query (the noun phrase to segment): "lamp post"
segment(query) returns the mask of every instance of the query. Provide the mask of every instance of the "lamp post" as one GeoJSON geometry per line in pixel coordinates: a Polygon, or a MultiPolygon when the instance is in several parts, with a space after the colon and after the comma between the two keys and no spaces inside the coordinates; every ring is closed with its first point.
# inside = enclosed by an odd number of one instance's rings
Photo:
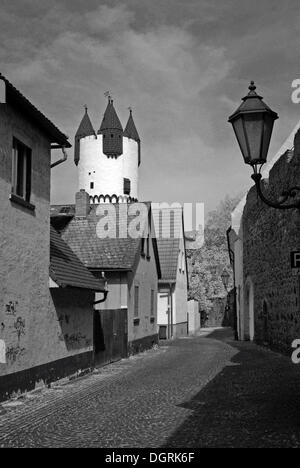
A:
{"type": "Polygon", "coordinates": [[[300,209],[300,198],[291,203],[291,199],[295,198],[300,189],[298,185],[283,191],[279,201],[268,200],[262,191],[261,182],[262,177],[261,172],[262,165],[267,162],[267,155],[273,128],[274,122],[278,117],[277,113],[270,109],[256,92],[256,87],[253,81],[251,81],[248,95],[242,98],[242,103],[236,111],[230,116],[228,120],[232,125],[245,163],[251,165],[253,169],[253,173],[251,176],[255,183],[258,195],[262,201],[273,208],[282,209],[300,209]]]}

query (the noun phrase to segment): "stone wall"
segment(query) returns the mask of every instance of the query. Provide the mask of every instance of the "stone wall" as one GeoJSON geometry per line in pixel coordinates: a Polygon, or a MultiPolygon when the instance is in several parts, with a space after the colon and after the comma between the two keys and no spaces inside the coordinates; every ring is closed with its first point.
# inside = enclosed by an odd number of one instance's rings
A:
{"type": "MultiPolygon", "coordinates": [[[[293,276],[290,263],[290,251],[300,250],[300,213],[296,210],[281,210],[268,207],[257,196],[254,186],[248,194],[243,216],[242,226],[244,243],[243,248],[243,263],[245,288],[244,299],[244,308],[245,338],[251,334],[251,326],[254,327],[254,340],[284,352],[290,353],[292,341],[296,338],[300,338],[299,295],[299,281],[298,277],[293,276]]],[[[283,190],[292,186],[300,185],[300,135],[299,130],[295,138],[294,151],[287,151],[275,164],[270,172],[269,180],[264,180],[264,191],[269,198],[277,199],[283,190]]]]}

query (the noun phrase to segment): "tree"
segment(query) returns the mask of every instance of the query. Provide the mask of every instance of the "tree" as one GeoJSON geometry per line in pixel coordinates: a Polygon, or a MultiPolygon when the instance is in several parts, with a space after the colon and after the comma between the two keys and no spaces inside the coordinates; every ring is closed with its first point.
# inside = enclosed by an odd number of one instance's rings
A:
{"type": "Polygon", "coordinates": [[[201,309],[209,313],[212,309],[216,300],[226,297],[227,294],[221,279],[221,274],[225,268],[230,275],[229,288],[233,287],[232,271],[230,266],[226,232],[231,223],[231,213],[240,199],[240,196],[230,198],[227,194],[224,200],[220,202],[216,209],[212,211],[208,214],[204,232],[204,244],[200,249],[187,251],[189,276],[189,299],[194,299],[199,301],[201,309]]]}

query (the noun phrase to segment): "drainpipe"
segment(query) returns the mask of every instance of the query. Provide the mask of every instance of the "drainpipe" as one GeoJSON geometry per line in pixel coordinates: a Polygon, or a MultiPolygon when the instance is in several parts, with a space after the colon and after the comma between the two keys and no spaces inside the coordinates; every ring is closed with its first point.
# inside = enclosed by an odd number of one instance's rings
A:
{"type": "Polygon", "coordinates": [[[98,305],[96,304],[103,303],[106,299],[108,294],[108,290],[107,290],[103,291],[104,296],[103,297],[103,298],[94,302],[93,301],[93,305],[98,305]]]}
{"type": "Polygon", "coordinates": [[[104,289],[104,291],[100,291],[104,294],[103,298],[94,302],[93,301],[93,305],[97,305],[97,304],[105,302],[106,299],[109,291],[108,289],[107,280],[105,276],[105,274],[102,270],[101,275],[101,277],[103,280],[105,284],[104,289]]]}
{"type": "Polygon", "coordinates": [[[170,290],[170,316],[171,334],[172,339],[173,337],[173,290],[172,283],[169,284],[170,290]]]}
{"type": "Polygon", "coordinates": [[[51,164],[51,169],[56,166],[66,161],[67,159],[67,154],[66,150],[64,146],[53,145],[52,147],[51,145],[51,149],[57,149],[61,148],[62,149],[63,157],[59,160],[51,164]]]}

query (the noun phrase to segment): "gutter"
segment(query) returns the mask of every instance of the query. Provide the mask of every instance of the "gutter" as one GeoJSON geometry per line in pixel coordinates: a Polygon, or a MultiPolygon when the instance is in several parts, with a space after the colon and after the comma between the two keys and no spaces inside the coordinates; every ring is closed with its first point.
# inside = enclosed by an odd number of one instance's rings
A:
{"type": "Polygon", "coordinates": [[[66,151],[65,146],[53,145],[52,144],[51,149],[61,149],[63,154],[63,157],[57,161],[51,164],[51,169],[60,164],[66,161],[68,156],[66,151]]]}

